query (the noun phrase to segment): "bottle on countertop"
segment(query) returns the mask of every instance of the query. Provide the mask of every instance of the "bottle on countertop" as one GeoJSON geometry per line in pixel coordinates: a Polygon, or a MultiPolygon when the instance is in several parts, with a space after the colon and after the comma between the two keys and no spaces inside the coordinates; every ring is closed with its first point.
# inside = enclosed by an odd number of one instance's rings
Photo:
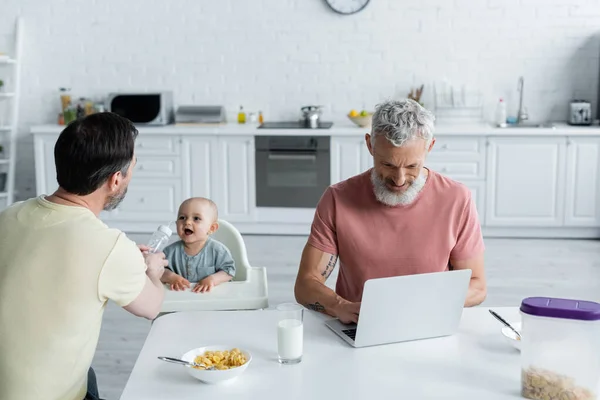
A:
{"type": "Polygon", "coordinates": [[[495,122],[496,126],[503,128],[507,126],[507,111],[506,104],[503,99],[504,98],[500,98],[497,105],[496,109],[495,122]]]}
{"type": "Polygon", "coordinates": [[[85,98],[81,97],[80,97],[78,102],[76,106],[76,119],[78,119],[82,118],[86,116],[85,111],[85,98]]]}
{"type": "Polygon", "coordinates": [[[263,111],[259,111],[258,116],[258,123],[262,125],[264,122],[264,118],[262,112],[263,111]]]}
{"type": "Polygon", "coordinates": [[[238,114],[238,123],[242,124],[246,123],[246,115],[243,109],[243,106],[240,106],[240,110],[238,114]]]}
{"type": "Polygon", "coordinates": [[[64,112],[71,104],[71,98],[70,89],[66,88],[60,88],[59,91],[60,91],[61,111],[62,112],[64,112]]]}
{"type": "Polygon", "coordinates": [[[162,251],[169,241],[172,234],[172,230],[168,226],[164,225],[160,225],[157,229],[152,235],[147,245],[150,249],[150,253],[154,253],[162,251]]]}

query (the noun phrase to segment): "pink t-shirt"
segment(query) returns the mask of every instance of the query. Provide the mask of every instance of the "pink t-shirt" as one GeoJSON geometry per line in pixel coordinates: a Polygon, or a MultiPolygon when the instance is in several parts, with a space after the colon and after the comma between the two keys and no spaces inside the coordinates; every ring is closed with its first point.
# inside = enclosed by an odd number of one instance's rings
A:
{"type": "Polygon", "coordinates": [[[450,258],[454,261],[466,260],[481,254],[485,250],[476,208],[469,189],[465,186],[430,170],[426,183],[416,199],[410,204],[391,207],[377,201],[374,194],[369,171],[363,173],[331,186],[324,193],[317,206],[308,243],[321,251],[339,256],[340,269],[335,292],[351,302],[361,301],[364,283],[367,279],[444,271],[448,269],[450,258]]]}

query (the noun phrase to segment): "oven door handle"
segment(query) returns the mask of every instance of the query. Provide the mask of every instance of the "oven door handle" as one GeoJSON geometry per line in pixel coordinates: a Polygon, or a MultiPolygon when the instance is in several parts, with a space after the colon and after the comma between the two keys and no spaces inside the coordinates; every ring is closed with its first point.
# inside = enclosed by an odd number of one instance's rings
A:
{"type": "Polygon", "coordinates": [[[314,154],[276,154],[270,153],[268,154],[268,158],[269,160],[278,161],[283,161],[287,160],[292,161],[292,160],[297,161],[316,161],[317,156],[314,154]]]}

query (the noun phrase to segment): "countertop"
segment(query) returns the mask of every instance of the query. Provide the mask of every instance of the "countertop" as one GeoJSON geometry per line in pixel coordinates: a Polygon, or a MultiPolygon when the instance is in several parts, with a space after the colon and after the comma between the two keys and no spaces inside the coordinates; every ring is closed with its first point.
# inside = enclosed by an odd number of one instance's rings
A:
{"type": "MultiPolygon", "coordinates": [[[[244,124],[230,123],[218,125],[177,125],[155,126],[137,126],[139,133],[143,135],[161,135],[165,134],[174,135],[217,135],[221,136],[228,135],[234,136],[245,135],[302,135],[325,136],[359,136],[369,132],[369,128],[361,128],[344,121],[335,123],[330,129],[258,129],[256,124],[244,124]]],[[[436,136],[449,135],[474,136],[593,136],[600,136],[600,126],[571,126],[565,123],[556,123],[554,128],[498,128],[490,124],[481,123],[447,124],[440,123],[436,125],[434,133],[436,136]]],[[[30,132],[34,134],[42,134],[57,135],[66,127],[56,124],[31,126],[30,132]]]]}

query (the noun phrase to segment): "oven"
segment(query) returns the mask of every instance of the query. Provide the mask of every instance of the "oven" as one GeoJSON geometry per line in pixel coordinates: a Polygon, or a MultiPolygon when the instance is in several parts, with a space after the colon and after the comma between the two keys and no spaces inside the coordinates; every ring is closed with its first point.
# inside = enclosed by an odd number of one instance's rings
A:
{"type": "Polygon", "coordinates": [[[299,136],[292,135],[288,136],[255,136],[256,198],[256,207],[264,207],[315,208],[321,196],[330,184],[330,136],[299,136]]]}

